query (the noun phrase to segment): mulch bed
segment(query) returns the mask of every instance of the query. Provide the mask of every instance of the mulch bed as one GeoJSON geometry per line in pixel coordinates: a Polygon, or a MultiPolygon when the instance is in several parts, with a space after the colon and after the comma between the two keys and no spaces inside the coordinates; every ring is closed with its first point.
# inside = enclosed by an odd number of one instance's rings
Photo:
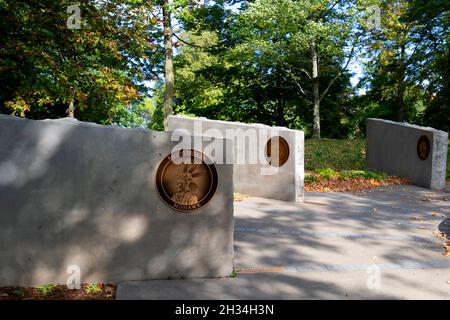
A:
{"type": "Polygon", "coordinates": [[[0,300],[115,300],[116,285],[110,284],[102,285],[104,284],[98,284],[102,292],[94,293],[86,293],[85,289],[87,285],[83,285],[81,289],[69,289],[64,285],[59,285],[53,288],[51,292],[44,294],[37,289],[32,287],[0,287],[0,300]]]}
{"type": "Polygon", "coordinates": [[[405,178],[392,176],[382,180],[362,178],[340,178],[320,179],[317,181],[305,181],[305,191],[310,192],[360,192],[388,185],[398,185],[413,184],[410,180],[405,178]]]}

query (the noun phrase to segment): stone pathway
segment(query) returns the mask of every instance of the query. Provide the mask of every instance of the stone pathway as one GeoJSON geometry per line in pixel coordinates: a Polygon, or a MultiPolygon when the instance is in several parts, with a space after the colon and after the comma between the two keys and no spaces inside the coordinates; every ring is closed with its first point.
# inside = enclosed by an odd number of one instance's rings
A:
{"type": "Polygon", "coordinates": [[[443,256],[443,239],[438,238],[435,233],[446,218],[450,218],[450,190],[436,192],[413,186],[387,186],[375,191],[355,194],[347,193],[307,193],[303,204],[296,204],[268,199],[252,198],[235,203],[235,265],[238,272],[237,277],[216,279],[132,281],[118,284],[117,299],[366,299],[450,299],[450,256],[443,256]]]}

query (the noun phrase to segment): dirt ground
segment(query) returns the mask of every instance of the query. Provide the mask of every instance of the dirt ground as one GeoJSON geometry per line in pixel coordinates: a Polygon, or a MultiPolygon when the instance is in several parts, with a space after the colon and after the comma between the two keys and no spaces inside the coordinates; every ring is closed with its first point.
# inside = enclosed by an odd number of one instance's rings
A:
{"type": "Polygon", "coordinates": [[[97,292],[89,291],[89,285],[84,284],[81,289],[69,289],[64,285],[53,286],[39,289],[36,287],[0,287],[0,300],[114,300],[116,292],[116,285],[112,284],[99,284],[95,287],[97,292]]]}

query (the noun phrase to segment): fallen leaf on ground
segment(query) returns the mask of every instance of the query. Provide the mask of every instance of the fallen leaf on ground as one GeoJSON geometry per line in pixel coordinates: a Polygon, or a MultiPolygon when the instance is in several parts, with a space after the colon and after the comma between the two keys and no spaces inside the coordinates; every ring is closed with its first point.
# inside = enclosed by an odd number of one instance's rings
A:
{"type": "Polygon", "coordinates": [[[310,192],[356,192],[361,193],[370,192],[370,189],[374,189],[382,186],[395,185],[406,185],[411,184],[411,181],[405,178],[391,176],[383,180],[379,180],[362,178],[339,178],[341,177],[326,179],[317,177],[318,181],[305,181],[305,191],[310,192]]]}
{"type": "Polygon", "coordinates": [[[239,193],[234,193],[234,201],[239,202],[247,199],[251,197],[250,196],[245,194],[239,193]]]}
{"type": "Polygon", "coordinates": [[[437,217],[441,217],[445,218],[445,216],[436,212],[434,212],[433,211],[432,216],[437,217]]]}

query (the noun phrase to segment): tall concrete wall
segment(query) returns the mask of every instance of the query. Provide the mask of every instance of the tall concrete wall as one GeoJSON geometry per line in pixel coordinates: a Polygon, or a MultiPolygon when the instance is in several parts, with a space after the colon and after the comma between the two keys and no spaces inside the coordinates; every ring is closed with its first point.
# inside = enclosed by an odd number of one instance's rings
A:
{"type": "Polygon", "coordinates": [[[399,123],[387,120],[369,118],[367,121],[367,128],[366,135],[367,139],[366,154],[366,162],[368,169],[381,171],[391,174],[409,178],[416,184],[423,187],[433,189],[440,189],[445,188],[446,166],[447,161],[448,133],[431,128],[418,126],[405,123],[399,123]],[[426,145],[430,146],[427,154],[426,150],[426,145]]]}
{"type": "Polygon", "coordinates": [[[155,174],[159,165],[177,142],[172,142],[169,133],[129,129],[85,123],[67,119],[35,121],[0,115],[0,286],[17,285],[24,286],[53,283],[65,283],[70,274],[65,272],[70,265],[80,266],[82,282],[110,282],[162,278],[227,276],[233,271],[233,196],[232,165],[217,164],[218,182],[217,191],[209,203],[197,210],[190,212],[179,212],[163,203],[155,190],[155,174]]]}
{"type": "Polygon", "coordinates": [[[302,202],[304,198],[304,132],[280,127],[272,127],[260,124],[248,124],[233,122],[211,120],[204,118],[194,118],[176,115],[168,118],[169,130],[187,130],[190,134],[209,136],[226,137],[234,142],[233,152],[234,156],[234,188],[235,192],[256,196],[294,202],[302,202]],[[286,162],[278,167],[270,166],[266,160],[265,147],[268,139],[279,135],[286,141],[289,147],[289,156],[286,162]],[[252,164],[239,162],[239,157],[245,155],[246,160],[250,158],[249,151],[258,144],[257,156],[258,162],[252,164]],[[243,138],[246,132],[257,132],[256,139],[250,138],[251,134],[246,137],[245,143],[241,144],[237,142],[243,138]],[[227,133],[237,134],[234,138],[227,133]]]}

